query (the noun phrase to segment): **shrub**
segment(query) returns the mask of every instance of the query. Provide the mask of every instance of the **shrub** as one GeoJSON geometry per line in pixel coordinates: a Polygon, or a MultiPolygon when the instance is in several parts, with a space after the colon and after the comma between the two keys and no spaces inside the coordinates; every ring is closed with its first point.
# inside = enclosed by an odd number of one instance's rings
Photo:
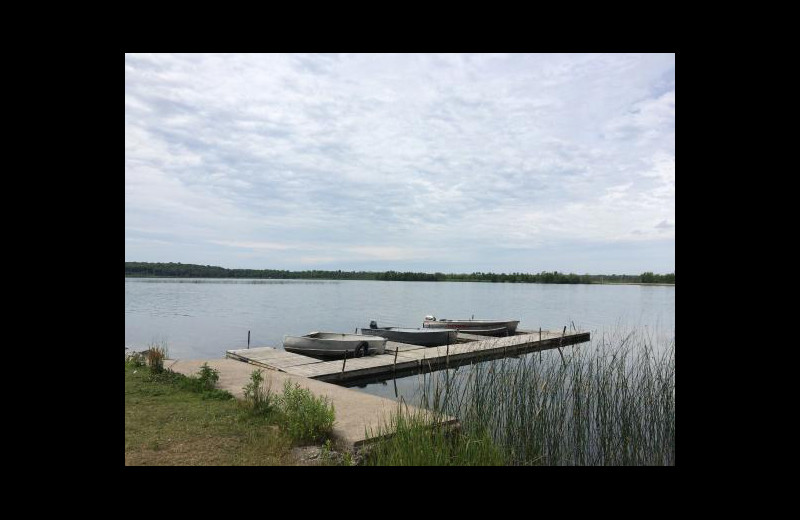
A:
{"type": "Polygon", "coordinates": [[[201,367],[198,377],[202,388],[205,390],[214,390],[216,385],[219,379],[219,371],[213,368],[209,367],[207,363],[204,363],[201,367]]]}
{"type": "Polygon", "coordinates": [[[245,400],[250,406],[251,412],[258,415],[263,415],[268,414],[274,409],[274,397],[271,391],[271,382],[265,381],[261,370],[256,370],[251,373],[251,381],[243,388],[245,400]]]}
{"type": "Polygon", "coordinates": [[[326,440],[332,431],[335,418],[334,406],[324,397],[315,397],[307,388],[301,388],[299,384],[286,381],[284,385],[283,394],[276,399],[278,407],[283,416],[285,425],[288,432],[293,439],[303,442],[317,442],[326,440]]]}

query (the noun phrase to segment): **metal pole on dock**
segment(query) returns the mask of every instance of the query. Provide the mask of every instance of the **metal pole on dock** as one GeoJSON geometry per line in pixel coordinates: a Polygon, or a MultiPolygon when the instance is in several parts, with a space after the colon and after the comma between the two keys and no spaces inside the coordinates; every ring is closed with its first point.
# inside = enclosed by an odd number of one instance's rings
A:
{"type": "Polygon", "coordinates": [[[343,362],[342,373],[343,374],[345,369],[347,356],[347,351],[345,351],[343,362]]]}
{"type": "Polygon", "coordinates": [[[247,347],[249,350],[250,344],[250,330],[248,330],[248,336],[247,347]]]}

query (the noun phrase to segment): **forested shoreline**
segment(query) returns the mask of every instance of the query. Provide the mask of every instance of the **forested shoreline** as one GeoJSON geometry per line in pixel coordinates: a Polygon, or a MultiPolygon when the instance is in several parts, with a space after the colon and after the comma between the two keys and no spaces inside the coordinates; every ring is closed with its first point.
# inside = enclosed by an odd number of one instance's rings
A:
{"type": "Polygon", "coordinates": [[[370,271],[316,270],[295,271],[268,269],[229,269],[217,266],[175,263],[125,262],[125,277],[217,278],[291,279],[360,280],[409,281],[470,281],[504,283],[545,283],[568,284],[621,283],[654,283],[675,284],[675,273],[657,274],[646,272],[637,275],[623,274],[600,275],[553,272],[527,273],[496,273],[478,272],[457,274],[389,271],[378,272],[370,271]]]}

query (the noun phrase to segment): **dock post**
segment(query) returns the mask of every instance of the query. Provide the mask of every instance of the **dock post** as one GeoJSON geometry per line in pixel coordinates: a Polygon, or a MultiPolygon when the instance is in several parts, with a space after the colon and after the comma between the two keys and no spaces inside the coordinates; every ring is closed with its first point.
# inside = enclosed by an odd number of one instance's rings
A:
{"type": "Polygon", "coordinates": [[[345,351],[344,359],[343,359],[342,376],[343,374],[345,369],[347,356],[347,351],[345,351]]]}
{"type": "Polygon", "coordinates": [[[250,330],[248,330],[248,338],[247,347],[249,350],[250,344],[250,330]]]}
{"type": "Polygon", "coordinates": [[[541,352],[542,346],[542,344],[541,346],[542,338],[542,330],[540,325],[539,330],[539,348],[538,348],[540,356],[539,357],[540,362],[542,358],[541,352]]]}
{"type": "Polygon", "coordinates": [[[399,349],[399,347],[396,347],[395,352],[393,368],[393,372],[396,371],[396,364],[397,356],[399,349]]]}
{"type": "Polygon", "coordinates": [[[559,342],[558,350],[561,357],[563,366],[567,366],[566,365],[561,348],[562,344],[563,346],[563,341],[566,331],[566,327],[565,325],[563,329],[562,336],[559,342]]]}

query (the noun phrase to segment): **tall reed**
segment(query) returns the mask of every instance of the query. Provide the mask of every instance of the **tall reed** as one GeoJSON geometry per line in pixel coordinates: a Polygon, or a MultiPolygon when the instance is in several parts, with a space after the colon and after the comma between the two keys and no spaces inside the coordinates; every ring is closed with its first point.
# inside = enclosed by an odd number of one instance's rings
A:
{"type": "Polygon", "coordinates": [[[472,364],[464,371],[445,371],[426,375],[423,379],[423,406],[460,418],[464,435],[483,435],[487,432],[502,451],[509,464],[520,465],[673,465],[675,460],[675,422],[674,335],[664,344],[657,344],[646,329],[617,329],[610,332],[595,333],[591,343],[571,347],[528,354],[517,359],[509,358],[472,364]]]}
{"type": "Polygon", "coordinates": [[[420,409],[411,411],[401,403],[397,412],[391,416],[384,426],[374,431],[367,431],[367,437],[376,437],[383,436],[379,442],[367,448],[362,465],[399,466],[437,466],[506,465],[506,459],[487,432],[473,432],[469,435],[464,435],[457,429],[446,423],[443,415],[435,410],[431,413],[420,409]]]}

